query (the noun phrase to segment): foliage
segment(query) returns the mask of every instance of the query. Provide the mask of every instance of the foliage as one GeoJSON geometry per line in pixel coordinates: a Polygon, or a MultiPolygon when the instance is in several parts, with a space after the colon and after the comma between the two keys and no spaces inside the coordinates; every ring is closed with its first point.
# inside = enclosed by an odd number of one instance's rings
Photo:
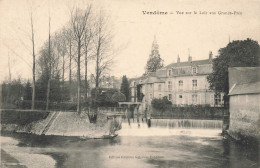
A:
{"type": "Polygon", "coordinates": [[[163,61],[160,57],[159,51],[158,49],[159,47],[156,41],[156,40],[155,38],[152,46],[152,48],[151,53],[147,62],[146,67],[146,73],[151,72],[157,72],[155,71],[163,67],[163,61]]]}
{"type": "Polygon", "coordinates": [[[16,79],[18,80],[14,80],[8,83],[4,82],[3,81],[2,88],[2,94],[1,92],[2,98],[2,102],[13,104],[15,104],[15,102],[19,101],[23,97],[25,88],[20,79],[16,79]]]}
{"type": "Polygon", "coordinates": [[[224,113],[228,113],[228,108],[218,107],[211,107],[208,105],[190,105],[182,106],[166,105],[166,106],[163,111],[160,111],[156,109],[153,109],[152,113],[152,117],[155,118],[162,118],[189,119],[223,119],[223,115],[224,113]]]}
{"type": "Polygon", "coordinates": [[[118,90],[117,89],[109,88],[95,88],[91,90],[91,96],[92,102],[92,106],[96,107],[105,106],[116,106],[117,104],[117,102],[112,101],[112,97],[114,93],[118,92],[118,90]]]}
{"type": "Polygon", "coordinates": [[[142,85],[137,85],[137,98],[138,102],[142,102],[143,98],[145,96],[142,92],[141,94],[141,89],[142,85]]]}
{"type": "Polygon", "coordinates": [[[162,99],[156,99],[158,98],[153,99],[151,103],[153,108],[154,108],[160,111],[164,111],[167,107],[167,106],[172,105],[172,102],[167,99],[167,97],[163,97],[162,99]]]}
{"type": "MultiPolygon", "coordinates": [[[[50,102],[50,110],[54,110],[71,111],[76,111],[77,107],[77,104],[74,102],[50,102]]],[[[31,100],[22,100],[24,101],[19,101],[17,105],[18,108],[21,109],[30,109],[31,107],[31,100]]],[[[35,101],[35,108],[38,110],[45,110],[46,105],[46,101],[35,101]]]]}
{"type": "Polygon", "coordinates": [[[214,90],[216,92],[223,92],[227,95],[229,91],[228,74],[228,68],[231,67],[254,67],[259,66],[260,54],[260,48],[258,42],[250,39],[246,39],[248,40],[240,41],[234,41],[230,43],[225,47],[220,49],[219,51],[219,55],[214,59],[213,60],[213,73],[209,75],[207,79],[210,84],[210,89],[214,90]]]}
{"type": "Polygon", "coordinates": [[[30,80],[28,80],[25,86],[24,100],[32,100],[32,87],[30,82],[28,81],[30,80]]]}
{"type": "Polygon", "coordinates": [[[126,101],[126,97],[123,93],[117,92],[115,92],[112,96],[112,101],[115,102],[122,102],[126,101]]]}
{"type": "Polygon", "coordinates": [[[123,93],[125,95],[127,103],[129,100],[130,102],[130,92],[129,83],[127,78],[125,74],[122,79],[121,88],[120,89],[121,93],[123,93]]]}

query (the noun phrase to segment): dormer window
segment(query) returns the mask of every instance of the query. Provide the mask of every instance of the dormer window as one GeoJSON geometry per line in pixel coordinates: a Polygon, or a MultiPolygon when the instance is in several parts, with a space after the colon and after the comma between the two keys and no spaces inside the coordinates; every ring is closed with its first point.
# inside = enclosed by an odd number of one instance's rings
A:
{"type": "Polygon", "coordinates": [[[172,76],[172,69],[169,69],[168,72],[168,76],[172,76]]]}
{"type": "Polygon", "coordinates": [[[197,67],[193,67],[192,70],[193,74],[197,74],[197,67]]]}

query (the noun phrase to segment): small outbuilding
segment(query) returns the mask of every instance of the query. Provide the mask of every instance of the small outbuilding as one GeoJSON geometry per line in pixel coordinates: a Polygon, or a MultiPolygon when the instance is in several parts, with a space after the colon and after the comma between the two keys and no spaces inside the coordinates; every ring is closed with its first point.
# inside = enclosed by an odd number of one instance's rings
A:
{"type": "Polygon", "coordinates": [[[229,77],[229,85],[230,91],[229,89],[230,105],[229,109],[230,111],[230,119],[229,134],[235,138],[238,139],[242,136],[257,138],[257,140],[260,136],[260,67],[234,67],[228,69],[229,77]]]}

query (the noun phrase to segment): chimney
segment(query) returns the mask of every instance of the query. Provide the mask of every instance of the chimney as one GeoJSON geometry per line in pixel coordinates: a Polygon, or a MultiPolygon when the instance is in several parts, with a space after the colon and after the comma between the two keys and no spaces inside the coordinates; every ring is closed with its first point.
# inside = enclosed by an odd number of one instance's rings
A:
{"type": "Polygon", "coordinates": [[[209,54],[209,62],[211,62],[213,57],[212,51],[210,51],[209,54]]]}
{"type": "Polygon", "coordinates": [[[178,53],[177,62],[178,63],[180,63],[180,58],[178,53]]]}
{"type": "Polygon", "coordinates": [[[192,58],[189,54],[188,61],[188,62],[192,62],[192,58]]]}
{"type": "Polygon", "coordinates": [[[190,49],[188,49],[189,57],[188,56],[188,61],[189,63],[192,62],[192,57],[190,55],[190,49]]]}

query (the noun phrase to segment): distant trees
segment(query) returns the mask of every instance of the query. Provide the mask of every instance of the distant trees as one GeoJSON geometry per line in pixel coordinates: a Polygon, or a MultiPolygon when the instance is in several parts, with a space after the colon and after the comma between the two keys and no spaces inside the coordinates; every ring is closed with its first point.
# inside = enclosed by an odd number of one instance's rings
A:
{"type": "Polygon", "coordinates": [[[122,81],[120,91],[122,93],[125,95],[127,103],[129,100],[130,102],[130,89],[128,80],[125,74],[122,79],[122,81]]]}
{"type": "Polygon", "coordinates": [[[207,78],[207,79],[210,84],[210,89],[214,90],[217,93],[224,92],[226,96],[225,97],[224,101],[226,106],[228,102],[227,96],[229,92],[228,73],[228,68],[231,67],[254,67],[259,66],[260,56],[260,48],[258,42],[250,39],[245,39],[247,40],[239,41],[241,40],[234,41],[228,44],[226,47],[219,49],[219,55],[214,59],[213,60],[213,72],[207,78]]]}
{"type": "Polygon", "coordinates": [[[6,83],[8,82],[3,82],[2,87],[2,91],[1,95],[2,97],[2,101],[1,103],[15,104],[23,98],[25,90],[25,88],[22,82],[21,83],[21,79],[17,79],[15,80],[11,80],[13,81],[6,83]]]}
{"type": "Polygon", "coordinates": [[[32,87],[30,81],[29,83],[29,79],[25,85],[24,100],[32,100],[32,87]]]}
{"type": "Polygon", "coordinates": [[[146,75],[149,72],[157,72],[155,71],[163,67],[163,61],[160,56],[159,51],[159,47],[157,43],[156,39],[154,39],[152,46],[151,54],[150,55],[146,65],[146,75]]]}

